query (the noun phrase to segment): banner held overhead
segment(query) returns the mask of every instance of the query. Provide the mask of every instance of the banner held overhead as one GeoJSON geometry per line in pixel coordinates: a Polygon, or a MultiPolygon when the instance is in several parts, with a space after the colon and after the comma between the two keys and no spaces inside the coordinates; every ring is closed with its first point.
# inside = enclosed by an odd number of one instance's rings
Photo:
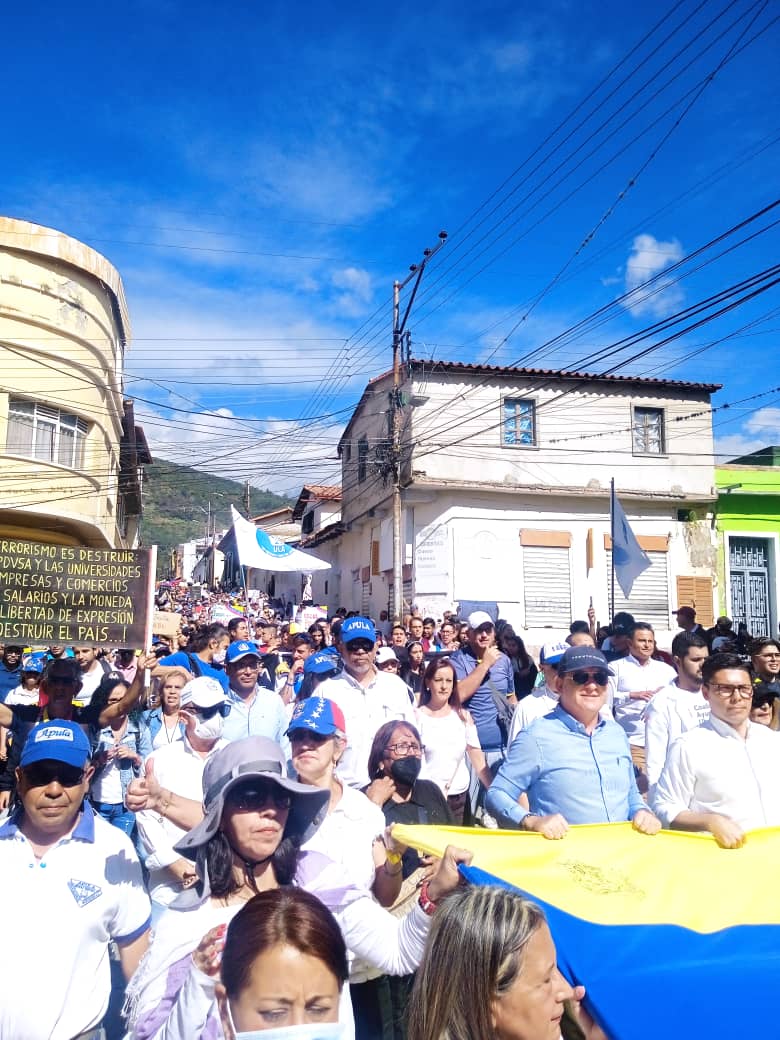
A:
{"type": "Polygon", "coordinates": [[[0,642],[27,645],[91,645],[142,648],[148,645],[151,629],[156,547],[137,550],[113,550],[54,545],[0,538],[0,642]]]}

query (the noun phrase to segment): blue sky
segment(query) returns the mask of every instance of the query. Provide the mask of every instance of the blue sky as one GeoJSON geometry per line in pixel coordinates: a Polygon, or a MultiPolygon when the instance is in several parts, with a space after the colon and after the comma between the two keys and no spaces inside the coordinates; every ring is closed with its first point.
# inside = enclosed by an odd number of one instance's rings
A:
{"type": "MultiPolygon", "coordinates": [[[[61,229],[104,253],[123,275],[134,329],[125,389],[136,398],[154,453],[285,491],[334,476],[334,443],[366,381],[390,364],[390,288],[445,228],[451,239],[429,265],[411,321],[415,356],[511,364],[535,351],[539,367],[607,368],[588,359],[593,352],[771,266],[778,258],[777,208],[720,247],[760,230],[752,240],[719,258],[707,251],[698,270],[648,299],[632,298],[575,341],[546,342],[763,207],[777,197],[780,142],[776,9],[760,0],[659,5],[573,2],[397,5],[164,2],[58,5],[45,3],[4,13],[4,162],[0,168],[1,212],[61,229]]],[[[618,354],[616,370],[724,383],[715,404],[751,396],[777,385],[778,287],[639,361],[618,354]]],[[[717,447],[726,454],[780,441],[780,392],[716,414],[717,447]]]]}

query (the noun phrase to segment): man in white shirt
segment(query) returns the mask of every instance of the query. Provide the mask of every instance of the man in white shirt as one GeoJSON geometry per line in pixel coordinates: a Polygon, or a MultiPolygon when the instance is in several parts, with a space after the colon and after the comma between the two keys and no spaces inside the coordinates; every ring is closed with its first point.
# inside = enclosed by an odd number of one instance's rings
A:
{"type": "Polygon", "coordinates": [[[534,688],[530,694],[520,700],[513,714],[509,730],[507,745],[510,746],[520,731],[525,729],[536,719],[545,716],[558,705],[559,696],[557,688],[557,666],[569,646],[566,642],[545,644],[542,648],[539,659],[541,672],[544,678],[543,684],[534,688]]]}
{"type": "Polygon", "coordinates": [[[633,762],[639,772],[638,779],[640,791],[645,792],[648,786],[645,770],[645,738],[644,715],[648,703],[657,692],[667,686],[676,679],[676,672],[672,667],[652,657],[655,647],[654,631],[651,625],[638,621],[631,629],[628,656],[612,662],[613,677],[609,680],[608,702],[612,707],[615,719],[623,728],[628,738],[633,762]]]}
{"type": "MultiPolygon", "coordinates": [[[[180,715],[185,724],[184,739],[159,748],[146,758],[146,776],[171,793],[200,803],[202,799],[202,777],[207,760],[229,742],[222,737],[225,712],[228,706],[221,684],[210,677],[202,676],[190,680],[182,690],[180,715]]],[[[153,924],[157,923],[161,913],[183,889],[191,886],[197,879],[194,864],[174,851],[174,847],[187,831],[168,819],[166,799],[154,807],[137,812],[136,819],[139,834],[146,852],[145,865],[149,873],[149,889],[152,901],[153,924]]]]}
{"type": "Polygon", "coordinates": [[[753,687],[750,669],[737,654],[721,653],[709,657],[702,667],[702,691],[711,708],[710,720],[684,734],[672,745],[652,800],[653,808],[667,826],[685,831],[709,831],[723,849],[742,846],[748,830],[780,825],[780,736],[769,728],[750,722],[753,687]]]}
{"type": "Polygon", "coordinates": [[[6,939],[0,952],[3,997],[0,1003],[0,1036],[4,1038],[66,1040],[81,1036],[96,1036],[108,1006],[111,989],[109,942],[116,943],[125,980],[133,974],[148,945],[150,907],[137,857],[129,837],[97,816],[85,800],[92,775],[89,739],[77,723],[61,719],[36,724],[26,740],[17,771],[18,807],[0,829],[0,869],[6,888],[2,914],[6,939]]]}
{"type": "Polygon", "coordinates": [[[375,666],[376,631],[372,620],[362,617],[349,617],[342,624],[337,645],[343,662],[343,672],[337,677],[326,680],[317,687],[317,695],[335,701],[343,712],[347,727],[347,746],[338,766],[338,776],[348,785],[362,788],[369,784],[368,759],[374,735],[381,725],[390,720],[404,720],[412,725],[416,724],[413,706],[405,683],[396,675],[378,670],[375,666]]]}
{"type": "Polygon", "coordinates": [[[97,657],[97,648],[86,646],[76,646],[74,650],[74,655],[81,669],[82,684],[78,697],[79,706],[87,707],[91,702],[92,696],[109,669],[108,663],[97,657]]]}
{"type": "Polygon", "coordinates": [[[669,749],[676,739],[683,733],[699,726],[710,717],[710,704],[701,692],[702,680],[702,667],[709,655],[705,638],[682,631],[673,639],[672,652],[678,672],[677,679],[668,686],[658,692],[646,706],[645,715],[645,737],[646,771],[651,793],[663,769],[669,749]]]}

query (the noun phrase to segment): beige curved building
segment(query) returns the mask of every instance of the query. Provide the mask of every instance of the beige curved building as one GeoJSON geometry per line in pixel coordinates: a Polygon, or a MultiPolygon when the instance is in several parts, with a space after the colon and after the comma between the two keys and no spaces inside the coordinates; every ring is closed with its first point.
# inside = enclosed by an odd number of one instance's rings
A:
{"type": "Polygon", "coordinates": [[[123,389],[124,356],[131,335],[127,306],[119,273],[102,255],[64,233],[24,221],[0,217],[0,538],[13,537],[42,542],[108,548],[136,546],[141,508],[141,466],[151,461],[142,431],[134,422],[132,402],[125,399],[123,389]]]}

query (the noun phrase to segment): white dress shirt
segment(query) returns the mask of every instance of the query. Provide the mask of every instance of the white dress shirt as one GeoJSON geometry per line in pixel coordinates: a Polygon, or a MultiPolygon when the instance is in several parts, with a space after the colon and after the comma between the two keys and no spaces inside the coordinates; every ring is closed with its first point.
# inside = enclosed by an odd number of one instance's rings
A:
{"type": "Polygon", "coordinates": [[[651,800],[652,807],[667,826],[683,811],[717,813],[731,818],[745,830],[780,825],[780,734],[764,726],[749,722],[746,740],[742,739],[736,729],[712,715],[705,723],[681,736],[672,746],[651,800]]]}
{"type": "Polygon", "coordinates": [[[645,710],[649,702],[643,699],[632,699],[630,693],[659,689],[667,686],[675,680],[677,676],[675,669],[663,662],[651,658],[643,664],[630,653],[627,657],[614,661],[610,665],[615,674],[609,680],[608,701],[612,706],[615,720],[622,726],[631,744],[640,747],[645,747],[645,710]]]}
{"type": "Polygon", "coordinates": [[[696,728],[710,717],[710,705],[699,690],[694,692],[683,690],[674,682],[654,696],[645,708],[645,733],[646,771],[650,788],[656,784],[664,766],[669,749],[676,739],[684,733],[696,728]]]}
{"type": "Polygon", "coordinates": [[[345,718],[347,746],[337,768],[337,774],[340,779],[351,786],[362,788],[369,784],[367,767],[369,754],[374,736],[382,724],[392,720],[407,722],[416,727],[415,713],[406,684],[396,675],[378,670],[371,681],[365,688],[345,671],[335,678],[327,679],[317,687],[317,695],[332,700],[340,706],[345,718]]]}

